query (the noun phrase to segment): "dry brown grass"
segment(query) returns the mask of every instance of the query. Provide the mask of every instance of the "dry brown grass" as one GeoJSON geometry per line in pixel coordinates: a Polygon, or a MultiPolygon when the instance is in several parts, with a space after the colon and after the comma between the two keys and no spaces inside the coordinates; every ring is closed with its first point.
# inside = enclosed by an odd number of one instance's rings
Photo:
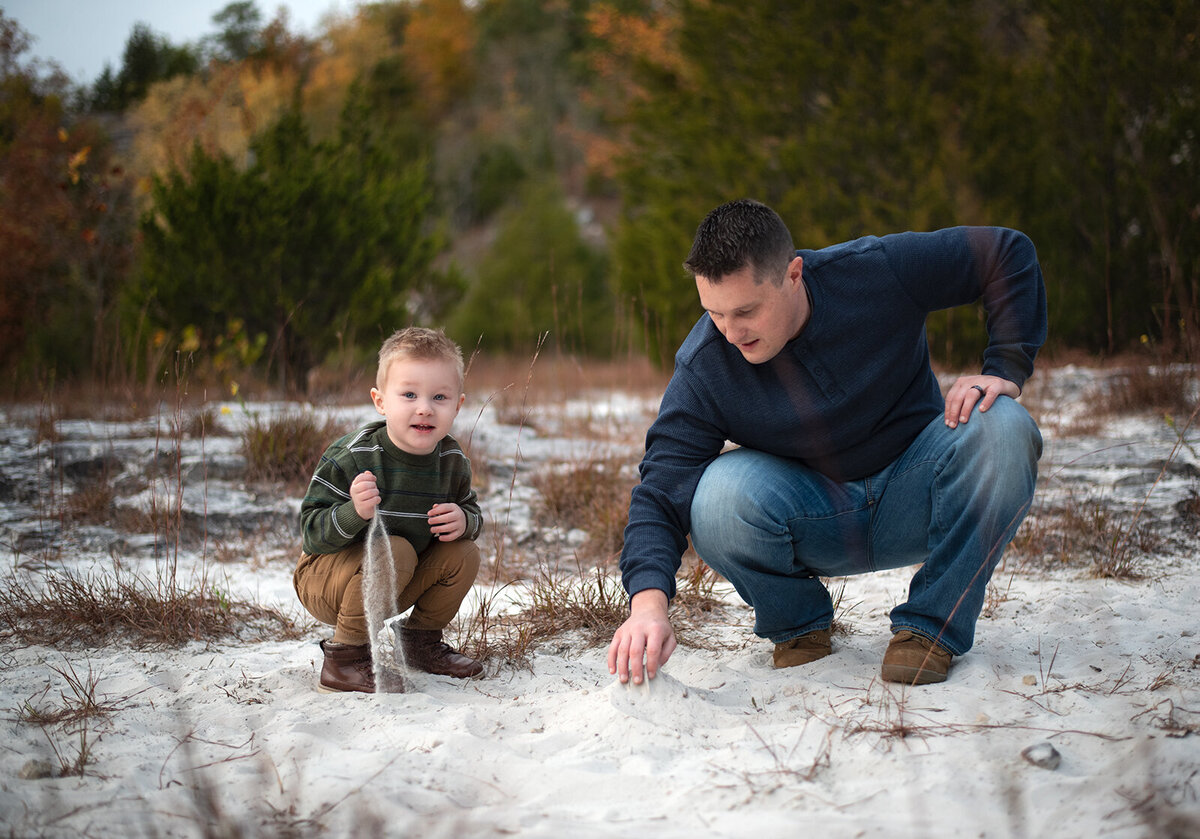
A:
{"type": "Polygon", "coordinates": [[[606,644],[627,616],[627,598],[619,582],[599,567],[589,572],[565,573],[544,569],[530,584],[522,600],[526,605],[517,612],[499,612],[498,603],[507,586],[495,589],[481,600],[476,609],[468,618],[457,622],[457,644],[475,658],[499,660],[515,665],[526,665],[532,647],[553,637],[573,632],[581,632],[585,645],[592,646],[606,644]]]}
{"type": "Polygon", "coordinates": [[[226,435],[228,431],[220,420],[220,414],[216,406],[210,403],[200,406],[183,417],[180,430],[183,435],[196,439],[226,435]]]}
{"type": "Polygon", "coordinates": [[[252,417],[242,434],[242,451],[247,463],[247,480],[254,483],[280,484],[289,491],[303,493],[324,452],[332,442],[351,430],[344,424],[332,419],[319,420],[307,411],[297,409],[269,418],[252,417]]]}
{"type": "Polygon", "coordinates": [[[1136,365],[1123,368],[1115,372],[1106,387],[1088,397],[1094,413],[1116,415],[1150,412],[1187,416],[1197,409],[1197,372],[1189,365],[1136,365]]]}
{"type": "Polygon", "coordinates": [[[97,694],[98,678],[90,668],[85,676],[81,676],[72,663],[64,658],[64,666],[51,666],[51,670],[59,675],[65,682],[72,695],[68,696],[65,692],[59,691],[60,705],[43,704],[52,687],[48,683],[40,694],[29,698],[16,711],[18,721],[41,726],[81,724],[93,719],[107,718],[119,708],[119,702],[101,699],[97,694]]]}
{"type": "MultiPolygon", "coordinates": [[[[502,586],[483,598],[472,615],[456,625],[459,646],[478,658],[498,660],[517,665],[526,665],[532,648],[551,639],[571,635],[587,647],[606,646],[629,615],[628,598],[618,577],[601,565],[588,569],[578,567],[573,571],[553,570],[543,567],[532,580],[526,582],[526,591],[519,596],[520,608],[502,613],[497,606],[508,586],[502,586]]],[[[691,553],[693,562],[682,567],[677,582],[677,591],[671,605],[671,623],[680,643],[702,647],[700,630],[725,605],[713,588],[722,578],[691,553]]]]}
{"type": "Polygon", "coordinates": [[[116,491],[107,476],[102,476],[78,488],[63,499],[63,514],[68,521],[81,524],[103,524],[111,521],[116,497],[116,491]]]}
{"type": "Polygon", "coordinates": [[[586,531],[590,538],[580,551],[586,558],[605,558],[619,552],[623,546],[623,533],[628,520],[628,508],[631,491],[638,479],[626,469],[627,463],[622,458],[600,458],[564,464],[547,464],[529,478],[532,485],[540,493],[543,507],[542,518],[545,523],[557,526],[565,531],[576,528],[586,531]]]}
{"type": "Polygon", "coordinates": [[[50,667],[65,683],[72,694],[59,690],[60,705],[46,704],[45,700],[51,691],[50,684],[14,710],[17,722],[40,726],[57,763],[57,767],[50,764],[38,766],[38,761],[32,761],[22,770],[26,777],[65,776],[83,776],[92,758],[93,726],[96,722],[108,720],[120,707],[121,700],[109,700],[102,697],[97,690],[99,679],[89,665],[86,675],[81,675],[73,664],[64,658],[64,665],[50,667]],[[73,742],[73,749],[61,741],[63,735],[73,742]]]}
{"type": "Polygon", "coordinates": [[[604,390],[621,390],[627,393],[661,395],[671,371],[658,368],[645,358],[633,356],[610,360],[582,360],[574,357],[541,353],[532,368],[529,357],[490,356],[480,353],[470,358],[465,387],[470,394],[497,394],[498,401],[513,400],[526,404],[548,404],[604,390]]]}
{"type": "Polygon", "coordinates": [[[1089,494],[1080,498],[1070,497],[1061,505],[1038,507],[1024,520],[1010,546],[1012,552],[1026,561],[1053,567],[1086,566],[1094,576],[1108,578],[1133,579],[1138,577],[1137,560],[1162,548],[1163,538],[1147,521],[1132,514],[1118,512],[1101,497],[1089,494]]]}
{"type": "Polygon", "coordinates": [[[177,646],[195,640],[269,640],[300,637],[301,632],[292,620],[277,610],[233,599],[205,578],[185,586],[169,568],[153,579],[114,568],[112,574],[85,574],[69,571],[48,571],[40,585],[31,577],[12,574],[0,584],[0,639],[54,647],[92,647],[120,640],[135,646],[177,646]]]}

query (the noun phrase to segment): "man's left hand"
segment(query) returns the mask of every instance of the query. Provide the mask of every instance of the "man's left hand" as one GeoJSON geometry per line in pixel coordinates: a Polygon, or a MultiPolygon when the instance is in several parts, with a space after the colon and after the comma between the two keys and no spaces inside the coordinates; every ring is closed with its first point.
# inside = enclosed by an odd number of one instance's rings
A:
{"type": "Polygon", "coordinates": [[[967,423],[972,409],[978,407],[979,412],[986,412],[999,396],[1005,395],[1016,399],[1020,394],[1020,389],[1014,382],[995,376],[978,375],[962,377],[956,380],[947,393],[945,401],[945,424],[951,428],[956,428],[959,423],[967,423]]]}

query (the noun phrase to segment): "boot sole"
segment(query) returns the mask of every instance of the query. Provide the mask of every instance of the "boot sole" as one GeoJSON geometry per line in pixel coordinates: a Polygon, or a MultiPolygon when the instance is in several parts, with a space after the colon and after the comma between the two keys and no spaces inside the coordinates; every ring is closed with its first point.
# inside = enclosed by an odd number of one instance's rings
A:
{"type": "Polygon", "coordinates": [[[885,681],[916,685],[939,683],[946,680],[947,674],[912,666],[896,665],[884,665],[881,672],[881,677],[885,681]]]}
{"type": "Polygon", "coordinates": [[[325,694],[350,693],[362,693],[373,694],[375,691],[362,691],[329,687],[322,684],[318,684],[317,689],[318,693],[325,694]]]}

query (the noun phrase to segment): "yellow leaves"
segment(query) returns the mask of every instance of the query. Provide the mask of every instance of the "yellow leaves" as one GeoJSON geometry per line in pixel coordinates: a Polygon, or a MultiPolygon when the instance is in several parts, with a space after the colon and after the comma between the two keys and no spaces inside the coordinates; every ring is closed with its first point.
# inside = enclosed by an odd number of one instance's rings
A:
{"type": "MultiPolygon", "coordinates": [[[[67,163],[67,177],[71,184],[78,184],[81,178],[81,170],[87,163],[91,153],[91,145],[85,145],[70,154],[67,163]]],[[[57,140],[64,145],[70,141],[70,135],[66,128],[60,126],[57,130],[57,140]]]]}
{"type": "Polygon", "coordinates": [[[473,79],[473,63],[471,59],[476,39],[474,18],[460,0],[426,0],[413,8],[411,17],[405,29],[404,50],[406,64],[423,94],[421,98],[431,116],[439,116],[457,98],[465,93],[473,79]]]}
{"type": "Polygon", "coordinates": [[[68,161],[68,178],[72,184],[77,184],[80,179],[80,169],[87,163],[91,150],[91,146],[84,146],[71,155],[68,161]]]}
{"type": "Polygon", "coordinates": [[[201,345],[200,334],[198,329],[193,325],[189,325],[183,328],[183,334],[179,346],[180,351],[186,353],[193,352],[199,349],[201,345]]]}
{"type": "Polygon", "coordinates": [[[323,41],[325,48],[316,59],[309,73],[304,89],[305,112],[310,122],[314,139],[321,140],[334,135],[349,85],[395,51],[381,21],[360,12],[353,17],[332,24],[323,41]]]}

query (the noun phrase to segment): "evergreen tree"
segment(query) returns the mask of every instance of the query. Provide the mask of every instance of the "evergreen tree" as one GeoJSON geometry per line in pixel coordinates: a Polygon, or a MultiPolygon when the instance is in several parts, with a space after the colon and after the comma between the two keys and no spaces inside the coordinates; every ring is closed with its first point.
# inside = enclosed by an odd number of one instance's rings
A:
{"type": "Polygon", "coordinates": [[[532,352],[543,334],[549,334],[548,346],[562,352],[600,356],[613,352],[613,322],[612,293],[605,282],[605,259],[584,241],[575,217],[565,205],[561,192],[550,182],[526,184],[508,210],[502,213],[497,238],[479,265],[478,279],[456,314],[450,331],[463,346],[479,345],[492,350],[532,352]]]}
{"type": "Polygon", "coordinates": [[[95,111],[123,111],[145,98],[149,89],[153,84],[181,75],[193,75],[199,70],[200,61],[197,52],[190,47],[172,45],[166,38],[156,33],[144,22],[135,23],[124,49],[121,68],[116,74],[108,64],[92,86],[89,105],[95,111]]]}
{"type": "Polygon", "coordinates": [[[425,162],[398,160],[386,139],[371,131],[359,97],[351,97],[339,137],[324,143],[312,144],[303,118],[294,110],[285,115],[252,142],[252,165],[240,171],[229,158],[196,148],[187,166],[154,180],[153,207],[141,223],[144,242],[141,281],[133,303],[147,307],[152,316],[179,341],[186,332],[197,335],[201,346],[209,346],[227,330],[227,320],[236,317],[250,335],[265,334],[268,366],[286,387],[303,390],[309,370],[343,345],[371,344],[411,319],[410,298],[435,286],[441,277],[430,267],[441,245],[430,229],[431,196],[425,162]]]}

